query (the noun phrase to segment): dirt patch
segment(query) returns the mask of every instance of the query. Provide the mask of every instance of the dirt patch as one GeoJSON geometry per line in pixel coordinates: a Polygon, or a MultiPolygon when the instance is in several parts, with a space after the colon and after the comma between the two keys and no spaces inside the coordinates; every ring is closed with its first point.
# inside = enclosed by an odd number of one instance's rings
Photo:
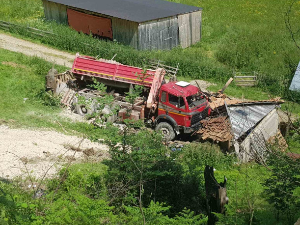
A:
{"type": "Polygon", "coordinates": [[[0,48],[15,52],[19,52],[29,56],[36,56],[52,63],[65,66],[71,68],[73,62],[75,58],[75,54],[71,54],[41,45],[37,44],[17,38],[11,36],[6,34],[0,34],[0,48]]]}
{"type": "Polygon", "coordinates": [[[12,129],[4,125],[0,125],[0,177],[7,179],[14,178],[20,176],[23,178],[30,176],[34,177],[37,179],[41,178],[46,174],[47,177],[53,177],[62,166],[68,163],[75,163],[88,161],[97,162],[109,157],[108,152],[108,148],[106,145],[92,142],[91,141],[74,136],[65,135],[54,131],[44,130],[12,129]]]}
{"type": "Polygon", "coordinates": [[[23,65],[18,64],[14,62],[9,62],[5,61],[0,64],[5,65],[6,65],[16,68],[21,68],[26,69],[27,67],[23,65]]]}

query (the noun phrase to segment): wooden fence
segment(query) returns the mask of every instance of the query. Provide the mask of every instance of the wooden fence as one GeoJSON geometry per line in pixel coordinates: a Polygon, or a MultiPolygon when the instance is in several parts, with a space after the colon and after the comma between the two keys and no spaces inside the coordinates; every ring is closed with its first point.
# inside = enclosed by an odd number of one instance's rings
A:
{"type": "Polygon", "coordinates": [[[258,83],[258,74],[257,72],[253,72],[253,74],[254,75],[249,75],[252,74],[252,73],[244,72],[233,72],[234,76],[234,80],[236,85],[239,86],[256,86],[258,83]]]}
{"type": "Polygon", "coordinates": [[[36,28],[14,24],[9,22],[3,21],[0,20],[0,29],[7,30],[9,31],[11,29],[26,29],[26,31],[33,35],[39,36],[42,37],[57,37],[57,35],[51,32],[40,30],[36,28]]]}

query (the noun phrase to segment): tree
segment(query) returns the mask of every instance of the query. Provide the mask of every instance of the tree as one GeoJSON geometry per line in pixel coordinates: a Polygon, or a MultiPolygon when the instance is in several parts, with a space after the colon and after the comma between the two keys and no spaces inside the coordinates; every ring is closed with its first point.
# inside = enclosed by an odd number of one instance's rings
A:
{"type": "Polygon", "coordinates": [[[279,219],[280,213],[286,216],[289,223],[292,224],[294,219],[295,212],[298,212],[300,208],[299,201],[300,196],[296,196],[294,192],[300,185],[300,160],[293,159],[289,157],[285,154],[279,151],[273,150],[270,154],[267,162],[271,169],[271,176],[265,181],[264,185],[266,188],[265,193],[267,194],[267,198],[270,203],[274,205],[274,206],[277,211],[277,219],[279,219]]]}

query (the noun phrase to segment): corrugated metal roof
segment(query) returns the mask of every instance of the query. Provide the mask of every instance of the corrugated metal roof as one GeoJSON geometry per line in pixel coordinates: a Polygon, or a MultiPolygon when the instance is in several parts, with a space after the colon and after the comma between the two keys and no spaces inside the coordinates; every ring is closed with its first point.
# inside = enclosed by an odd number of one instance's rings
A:
{"type": "Polygon", "coordinates": [[[294,76],[290,86],[289,90],[296,91],[300,91],[300,61],[299,63],[294,76]]]}
{"type": "Polygon", "coordinates": [[[232,128],[232,131],[236,140],[246,133],[250,133],[252,130],[257,124],[260,121],[272,111],[276,106],[276,104],[270,105],[255,105],[235,106],[231,106],[226,104],[232,128]]]}
{"type": "Polygon", "coordinates": [[[59,3],[61,4],[78,8],[118,18],[136,22],[142,22],[154,20],[156,19],[169,17],[196,11],[203,10],[197,7],[171,2],[160,0],[84,0],[49,0],[52,2],[59,3]]]}

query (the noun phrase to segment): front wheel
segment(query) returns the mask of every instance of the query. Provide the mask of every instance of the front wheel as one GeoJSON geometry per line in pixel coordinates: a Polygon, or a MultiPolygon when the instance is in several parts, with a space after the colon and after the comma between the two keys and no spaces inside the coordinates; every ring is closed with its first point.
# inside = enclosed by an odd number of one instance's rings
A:
{"type": "Polygon", "coordinates": [[[162,122],[160,123],[156,126],[155,131],[160,132],[162,133],[164,140],[169,141],[173,140],[173,138],[174,140],[176,135],[174,130],[173,128],[169,123],[165,122],[162,122]]]}

